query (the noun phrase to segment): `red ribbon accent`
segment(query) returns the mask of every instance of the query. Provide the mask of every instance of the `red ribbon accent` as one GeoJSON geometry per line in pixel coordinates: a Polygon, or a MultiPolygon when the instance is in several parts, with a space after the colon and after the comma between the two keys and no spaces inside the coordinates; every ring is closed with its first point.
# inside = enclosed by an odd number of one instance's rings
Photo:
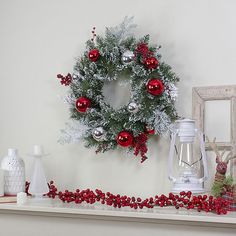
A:
{"type": "Polygon", "coordinates": [[[146,134],[144,133],[139,134],[136,138],[135,136],[135,141],[133,146],[134,148],[134,154],[136,157],[139,153],[140,154],[142,158],[141,159],[141,163],[143,163],[147,158],[146,154],[148,150],[147,146],[146,142],[147,143],[148,138],[146,134]]]}

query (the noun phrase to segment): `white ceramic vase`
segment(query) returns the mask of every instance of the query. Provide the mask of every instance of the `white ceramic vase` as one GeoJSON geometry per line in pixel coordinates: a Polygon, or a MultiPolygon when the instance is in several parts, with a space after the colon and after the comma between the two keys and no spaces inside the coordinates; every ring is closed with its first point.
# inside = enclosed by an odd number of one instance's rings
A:
{"type": "Polygon", "coordinates": [[[4,172],[0,167],[0,197],[3,196],[4,196],[4,172]]]}
{"type": "Polygon", "coordinates": [[[7,195],[17,195],[17,193],[21,192],[25,192],[25,167],[24,162],[18,155],[17,149],[8,149],[8,156],[4,157],[1,163],[1,167],[4,171],[4,194],[7,195]]]}

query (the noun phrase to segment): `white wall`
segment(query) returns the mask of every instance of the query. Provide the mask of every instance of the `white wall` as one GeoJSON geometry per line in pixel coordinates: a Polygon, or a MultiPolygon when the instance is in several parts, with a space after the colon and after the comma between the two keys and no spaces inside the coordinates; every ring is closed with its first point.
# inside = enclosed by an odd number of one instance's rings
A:
{"type": "Polygon", "coordinates": [[[157,141],[153,139],[149,148],[149,160],[142,165],[138,159],[134,160],[124,156],[122,152],[115,151],[100,155],[95,155],[93,150],[84,149],[83,144],[73,144],[62,146],[57,143],[60,133],[60,129],[64,128],[64,123],[68,120],[69,114],[66,106],[60,99],[66,92],[66,88],[60,86],[55,74],[71,72],[74,64],[74,58],[84,51],[84,42],[91,37],[90,31],[93,26],[97,26],[97,33],[104,33],[104,26],[112,26],[120,23],[125,15],[135,16],[135,20],[138,25],[137,36],[150,33],[152,41],[163,46],[161,51],[164,59],[180,77],[178,109],[180,114],[184,116],[191,116],[191,87],[196,86],[231,84],[235,83],[236,65],[236,14],[236,1],[230,0],[151,0],[147,1],[137,0],[102,0],[98,1],[58,0],[23,0],[19,1],[7,0],[0,0],[0,105],[1,109],[0,124],[0,157],[5,156],[8,147],[17,147],[26,163],[28,177],[30,173],[32,161],[26,154],[30,152],[34,143],[44,144],[47,151],[52,154],[44,160],[48,179],[54,179],[62,189],[78,187],[85,188],[101,188],[108,191],[146,196],[160,192],[167,192],[171,188],[167,177],[167,168],[168,140],[157,141]]]}

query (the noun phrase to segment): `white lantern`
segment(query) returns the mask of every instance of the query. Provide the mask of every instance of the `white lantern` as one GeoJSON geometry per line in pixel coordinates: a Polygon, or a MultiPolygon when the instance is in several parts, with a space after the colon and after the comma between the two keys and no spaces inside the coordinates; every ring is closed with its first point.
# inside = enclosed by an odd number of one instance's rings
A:
{"type": "Polygon", "coordinates": [[[204,187],[204,181],[208,178],[208,174],[204,142],[203,135],[200,131],[196,129],[195,125],[195,121],[190,119],[184,119],[176,122],[176,127],[171,136],[171,144],[169,153],[169,157],[168,170],[169,178],[173,183],[172,192],[190,191],[194,193],[200,193],[205,192],[204,187]]]}

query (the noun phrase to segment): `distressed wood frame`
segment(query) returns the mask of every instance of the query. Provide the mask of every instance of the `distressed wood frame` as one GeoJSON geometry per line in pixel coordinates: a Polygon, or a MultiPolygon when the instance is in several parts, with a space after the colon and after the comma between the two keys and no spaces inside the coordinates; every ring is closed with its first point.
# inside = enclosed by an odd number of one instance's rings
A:
{"type": "MultiPolygon", "coordinates": [[[[230,85],[228,86],[217,86],[197,87],[193,87],[192,92],[192,116],[194,120],[195,118],[197,128],[201,130],[204,134],[205,129],[204,125],[205,109],[205,101],[226,100],[230,101],[230,138],[230,142],[216,142],[220,150],[225,149],[233,151],[233,155],[236,155],[236,85],[230,85]]],[[[231,161],[230,167],[230,171],[236,178],[236,161],[235,159],[231,161]]],[[[208,142],[206,143],[206,150],[210,150],[208,142]]]]}

